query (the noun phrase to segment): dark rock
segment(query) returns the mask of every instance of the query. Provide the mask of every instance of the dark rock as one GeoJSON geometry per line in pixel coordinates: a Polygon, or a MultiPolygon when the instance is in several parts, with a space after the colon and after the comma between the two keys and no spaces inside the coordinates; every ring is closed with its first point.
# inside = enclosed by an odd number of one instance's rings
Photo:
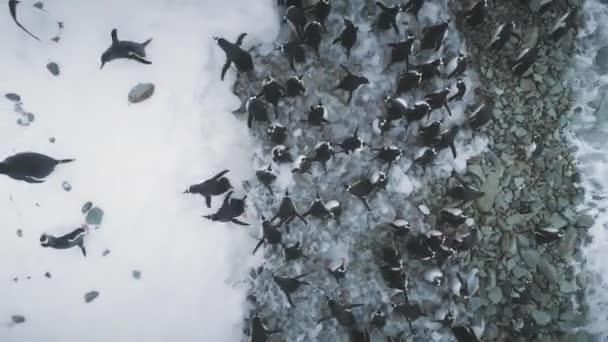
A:
{"type": "Polygon", "coordinates": [[[26,320],[24,316],[20,315],[13,315],[11,318],[13,323],[16,324],[21,324],[25,322],[26,320]]]}
{"type": "Polygon", "coordinates": [[[23,233],[22,229],[17,229],[16,233],[18,237],[23,237],[23,233]]]}
{"type": "Polygon", "coordinates": [[[103,217],[104,213],[103,210],[97,207],[92,207],[88,212],[85,220],[87,224],[96,226],[101,224],[103,217]]]}
{"type": "Polygon", "coordinates": [[[608,45],[607,45],[600,48],[597,53],[594,60],[595,63],[600,69],[603,73],[607,73],[608,71],[608,45]]]}
{"type": "Polygon", "coordinates": [[[81,212],[84,214],[88,212],[92,207],[93,203],[89,201],[85,203],[82,208],[81,212]]]}
{"type": "Polygon", "coordinates": [[[90,291],[92,292],[87,292],[84,296],[85,303],[89,303],[96,299],[99,295],[99,292],[97,291],[90,291]]]}
{"type": "Polygon", "coordinates": [[[575,227],[586,228],[591,228],[594,224],[595,222],[593,217],[589,215],[585,214],[579,216],[575,224],[577,226],[575,227]]]}
{"type": "Polygon", "coordinates": [[[21,96],[15,93],[6,93],[4,97],[11,101],[17,102],[21,101],[21,96]]]}
{"type": "Polygon", "coordinates": [[[50,137],[49,140],[50,141],[48,142],[55,143],[56,140],[55,137],[50,137]]]}
{"type": "Polygon", "coordinates": [[[63,189],[67,192],[70,192],[72,188],[72,187],[67,181],[63,181],[62,185],[63,189]]]}
{"type": "Polygon", "coordinates": [[[47,68],[54,76],[58,76],[60,73],[59,67],[56,63],[52,62],[51,62],[47,64],[47,68]]]}
{"type": "Polygon", "coordinates": [[[151,83],[140,83],[131,90],[128,95],[128,99],[130,103],[138,103],[150,98],[153,94],[155,90],[155,86],[151,83]]]}
{"type": "Polygon", "coordinates": [[[102,254],[103,257],[104,255],[104,257],[110,254],[111,251],[109,249],[105,249],[102,254]]]}
{"type": "Polygon", "coordinates": [[[52,276],[50,272],[46,272],[44,275],[45,277],[50,279],[52,276]]]}
{"type": "Polygon", "coordinates": [[[137,270],[133,270],[132,273],[133,278],[138,279],[138,280],[141,279],[141,271],[137,270]]]}

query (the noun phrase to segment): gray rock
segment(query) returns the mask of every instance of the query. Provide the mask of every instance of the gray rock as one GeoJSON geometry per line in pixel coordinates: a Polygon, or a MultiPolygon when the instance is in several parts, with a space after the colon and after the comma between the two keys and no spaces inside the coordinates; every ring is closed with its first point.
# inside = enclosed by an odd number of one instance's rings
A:
{"type": "Polygon", "coordinates": [[[46,65],[46,66],[49,71],[55,76],[58,76],[60,73],[59,67],[56,63],[52,62],[51,62],[46,65]]]}
{"type": "Polygon", "coordinates": [[[488,173],[480,191],[484,192],[485,195],[477,201],[478,204],[482,212],[488,212],[492,209],[498,192],[500,188],[500,180],[504,172],[504,168],[500,164],[495,170],[488,173]]]}
{"type": "Polygon", "coordinates": [[[543,257],[539,259],[538,264],[538,268],[541,273],[546,277],[550,284],[551,283],[557,283],[558,280],[557,275],[557,271],[554,265],[550,264],[546,258],[543,257]]]}
{"type": "Polygon", "coordinates": [[[21,324],[25,322],[26,320],[24,316],[22,315],[13,315],[11,318],[12,322],[15,324],[21,324]]]}
{"type": "Polygon", "coordinates": [[[488,291],[488,292],[487,296],[490,301],[495,304],[499,304],[502,301],[503,297],[502,291],[499,287],[495,287],[488,291]]]}
{"type": "Polygon", "coordinates": [[[471,307],[472,310],[475,311],[479,309],[482,305],[481,299],[478,297],[473,297],[469,298],[469,303],[471,307]]]}
{"type": "Polygon", "coordinates": [[[50,272],[45,272],[44,276],[49,279],[53,277],[52,276],[50,272]]]}
{"type": "Polygon", "coordinates": [[[542,326],[547,325],[550,321],[551,323],[551,317],[547,312],[540,310],[533,310],[531,314],[532,318],[534,319],[537,324],[542,326]]]}
{"type": "Polygon", "coordinates": [[[92,204],[93,205],[91,201],[89,201],[85,203],[82,208],[81,211],[84,215],[86,213],[92,208],[92,204]]]}
{"type": "Polygon", "coordinates": [[[531,268],[535,268],[538,264],[539,263],[540,255],[536,250],[528,249],[520,251],[520,254],[525,263],[531,268]]]}
{"type": "Polygon", "coordinates": [[[155,88],[154,84],[150,83],[140,83],[131,90],[128,95],[128,99],[130,103],[138,103],[143,101],[149,98],[154,94],[155,88]]]}
{"type": "Polygon", "coordinates": [[[55,143],[56,140],[55,137],[50,137],[49,140],[50,143],[55,143]]]}
{"type": "Polygon", "coordinates": [[[99,292],[97,291],[89,291],[91,292],[87,292],[84,296],[85,303],[89,303],[93,301],[99,296],[99,292]]]}
{"type": "Polygon", "coordinates": [[[536,88],[533,80],[528,78],[522,78],[520,82],[520,88],[521,88],[523,92],[528,93],[536,90],[534,89],[536,88]]]}
{"type": "Polygon", "coordinates": [[[603,73],[608,73],[608,45],[607,45],[600,48],[597,53],[594,60],[595,63],[600,69],[603,73]]]}
{"type": "Polygon", "coordinates": [[[576,241],[577,237],[577,232],[575,228],[570,227],[564,231],[564,236],[560,239],[558,249],[558,253],[563,260],[567,260],[570,259],[574,251],[576,241]]]}
{"type": "Polygon", "coordinates": [[[6,93],[4,97],[11,101],[17,102],[21,101],[21,96],[15,93],[6,93]]]}
{"type": "Polygon", "coordinates": [[[104,255],[104,257],[110,254],[111,251],[109,249],[105,249],[102,254],[103,257],[104,255]]]}
{"type": "Polygon", "coordinates": [[[528,271],[525,269],[518,266],[514,266],[512,270],[513,276],[519,279],[523,277],[528,275],[528,271]]]}
{"type": "Polygon", "coordinates": [[[584,228],[590,228],[595,224],[594,219],[592,216],[585,214],[579,216],[575,224],[577,227],[584,228]]]}
{"type": "Polygon", "coordinates": [[[572,282],[564,280],[559,283],[559,291],[563,293],[572,293],[576,291],[576,287],[575,286],[572,282]]]}
{"type": "Polygon", "coordinates": [[[133,278],[138,279],[138,280],[141,279],[141,271],[137,270],[133,270],[132,273],[133,278]]]}
{"type": "Polygon", "coordinates": [[[560,229],[568,225],[568,221],[565,220],[562,216],[562,215],[557,212],[554,212],[550,218],[549,221],[549,225],[554,228],[559,229],[560,229]]]}
{"type": "Polygon", "coordinates": [[[22,229],[17,229],[16,233],[18,237],[23,237],[23,233],[22,229]]]}
{"type": "Polygon", "coordinates": [[[103,219],[104,214],[103,210],[97,207],[92,207],[88,212],[86,216],[86,223],[90,225],[100,225],[103,219]]]}
{"type": "Polygon", "coordinates": [[[71,191],[72,187],[67,181],[64,181],[62,184],[63,189],[67,192],[71,191]]]}

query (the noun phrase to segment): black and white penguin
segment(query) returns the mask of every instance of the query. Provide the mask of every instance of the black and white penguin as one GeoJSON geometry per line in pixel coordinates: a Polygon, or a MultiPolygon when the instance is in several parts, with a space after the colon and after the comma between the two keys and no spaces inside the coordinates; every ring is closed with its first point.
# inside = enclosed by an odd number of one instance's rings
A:
{"type": "Polygon", "coordinates": [[[310,159],[314,162],[319,162],[322,166],[325,174],[327,174],[327,168],[326,164],[335,154],[333,147],[330,142],[319,142],[315,147],[314,156],[310,159]]]}
{"type": "Polygon", "coordinates": [[[383,136],[387,133],[390,129],[396,127],[386,118],[382,117],[378,117],[372,121],[372,130],[377,134],[383,136]]]}
{"type": "Polygon", "coordinates": [[[278,110],[277,110],[280,99],[284,96],[285,92],[285,88],[277,82],[277,80],[271,77],[266,77],[263,81],[261,91],[255,96],[258,98],[264,97],[267,102],[273,105],[274,112],[276,119],[278,110]]]}
{"type": "Polygon", "coordinates": [[[277,145],[283,144],[284,143],[286,138],[287,138],[287,129],[281,124],[277,122],[274,122],[269,126],[267,130],[267,134],[270,139],[270,141],[277,145]]]}
{"type": "Polygon", "coordinates": [[[84,246],[84,236],[88,233],[88,229],[85,224],[82,227],[78,228],[71,232],[65,235],[59,237],[55,237],[47,234],[42,234],[40,238],[40,242],[41,246],[46,248],[48,247],[56,249],[67,249],[78,246],[85,257],[87,256],[86,250],[84,246]]]}
{"type": "Polygon", "coordinates": [[[232,43],[223,38],[214,37],[220,47],[226,53],[226,61],[221,72],[221,80],[223,80],[226,73],[231,64],[234,63],[238,73],[248,73],[254,70],[254,66],[252,57],[250,53],[242,49],[241,47],[243,40],[247,34],[242,32],[237,39],[236,43],[232,43]]]}
{"type": "Polygon", "coordinates": [[[397,83],[397,87],[396,94],[402,94],[407,93],[416,89],[421,85],[423,78],[423,74],[418,71],[402,71],[399,75],[397,83]]]}
{"type": "Polygon", "coordinates": [[[348,105],[352,99],[353,93],[356,90],[362,85],[369,84],[369,80],[365,77],[360,75],[354,74],[344,65],[339,65],[347,74],[333,90],[341,89],[348,92],[349,94],[346,104],[348,105]]]}
{"type": "Polygon", "coordinates": [[[449,27],[450,19],[448,19],[443,22],[433,25],[422,28],[422,33],[423,37],[420,41],[420,50],[427,50],[431,49],[435,51],[439,50],[446,36],[449,27]]]}
{"type": "Polygon", "coordinates": [[[465,81],[459,78],[456,83],[456,88],[457,90],[455,94],[449,97],[448,102],[457,101],[462,100],[462,99],[466,92],[466,86],[465,81]]]}
{"type": "Polygon", "coordinates": [[[286,261],[291,261],[296,260],[302,258],[309,260],[309,257],[304,254],[302,244],[299,242],[297,242],[290,246],[283,244],[283,250],[284,256],[286,261]]]}
{"type": "Polygon", "coordinates": [[[262,218],[262,236],[256,245],[252,253],[253,256],[261,246],[267,244],[274,245],[278,245],[282,244],[282,232],[277,229],[277,226],[272,225],[270,220],[267,220],[265,216],[262,215],[261,220],[262,218]]]}
{"type": "Polygon", "coordinates": [[[418,152],[414,159],[413,163],[420,166],[425,170],[428,165],[432,163],[437,155],[437,152],[435,148],[429,148],[427,147],[418,152]]]}
{"type": "Polygon", "coordinates": [[[345,185],[346,191],[360,200],[364,205],[368,211],[372,211],[367,201],[367,197],[376,189],[374,184],[367,177],[362,179],[358,180],[353,183],[349,185],[345,185]]]}
{"type": "Polygon", "coordinates": [[[324,220],[328,218],[331,214],[327,208],[317,192],[316,196],[314,200],[309,207],[309,209],[301,215],[304,217],[311,215],[322,220],[324,220]]]}
{"type": "Polygon", "coordinates": [[[21,152],[5,158],[0,164],[0,174],[3,174],[13,179],[27,182],[28,183],[40,183],[44,182],[46,177],[52,173],[57,165],[73,162],[75,159],[67,159],[57,160],[43,154],[32,152],[21,152]]]}
{"type": "Polygon", "coordinates": [[[500,50],[508,41],[511,37],[515,37],[518,41],[522,39],[514,32],[516,25],[513,21],[502,24],[493,32],[491,40],[489,46],[490,49],[496,51],[500,50]]]}
{"type": "Polygon", "coordinates": [[[274,217],[270,219],[271,223],[278,219],[278,222],[273,225],[278,226],[287,225],[297,217],[298,218],[307,225],[307,221],[302,215],[298,213],[296,206],[289,194],[289,192],[286,188],[285,194],[280,204],[277,212],[274,217]]]}
{"type": "Polygon", "coordinates": [[[473,3],[471,7],[467,10],[466,10],[464,14],[465,18],[465,22],[469,25],[475,27],[481,24],[484,20],[486,16],[488,5],[487,0],[478,0],[473,3]]]}
{"type": "Polygon", "coordinates": [[[444,283],[443,282],[444,275],[440,268],[436,267],[431,267],[433,268],[426,269],[423,273],[423,279],[429,283],[435,286],[440,286],[444,283]]]}
{"type": "Polygon", "coordinates": [[[391,307],[394,312],[401,315],[406,319],[411,330],[412,330],[412,326],[411,322],[416,320],[421,317],[426,316],[417,304],[408,302],[399,303],[395,303],[391,304],[391,307]]]}
{"type": "Polygon", "coordinates": [[[441,210],[437,224],[441,226],[446,223],[454,227],[457,227],[465,223],[468,218],[464,213],[462,209],[456,208],[445,208],[441,210]]]}
{"type": "Polygon", "coordinates": [[[301,155],[296,158],[294,170],[293,168],[291,172],[295,173],[306,174],[304,173],[312,174],[311,170],[312,166],[312,160],[306,156],[302,155],[301,155]]]}
{"type": "Polygon", "coordinates": [[[444,89],[425,95],[424,99],[430,106],[432,111],[444,107],[447,111],[450,116],[452,115],[451,111],[448,105],[448,96],[452,90],[448,87],[445,87],[444,89]]]}
{"type": "Polygon", "coordinates": [[[358,137],[358,127],[356,127],[352,135],[343,139],[341,143],[334,143],[334,145],[341,147],[343,150],[335,153],[343,153],[347,154],[354,153],[360,151],[368,146],[367,143],[358,137]]]}
{"type": "Polygon", "coordinates": [[[395,237],[403,238],[409,235],[412,229],[412,226],[410,222],[406,220],[402,219],[395,219],[394,221],[389,224],[391,231],[395,237]]]}
{"type": "Polygon", "coordinates": [[[538,3],[538,8],[537,6],[536,11],[538,16],[541,16],[550,10],[555,4],[555,0],[540,0],[538,3]]]}
{"type": "Polygon", "coordinates": [[[319,49],[322,37],[322,33],[323,29],[320,23],[316,21],[312,21],[307,23],[304,29],[302,39],[302,43],[312,48],[318,58],[320,58],[320,54],[319,49]]]}
{"type": "Polygon", "coordinates": [[[418,134],[423,145],[426,146],[433,146],[439,143],[439,136],[441,132],[441,128],[444,120],[435,120],[424,126],[420,126],[418,130],[418,134]]]}
{"type": "Polygon", "coordinates": [[[455,59],[455,66],[453,70],[449,73],[448,78],[449,80],[453,77],[460,76],[467,70],[468,66],[468,60],[467,56],[466,56],[460,52],[459,52],[457,57],[455,59]]]}
{"type": "Polygon", "coordinates": [[[515,74],[519,76],[523,76],[530,68],[535,62],[538,55],[539,46],[535,46],[533,47],[524,49],[512,63],[511,69],[515,74]]]}
{"type": "Polygon", "coordinates": [[[363,304],[341,304],[334,300],[326,296],[325,299],[331,315],[332,316],[320,319],[317,323],[320,323],[328,319],[335,318],[339,325],[344,326],[342,327],[352,328],[356,326],[356,320],[352,310],[354,308],[363,306],[363,304]]]}
{"type": "Polygon", "coordinates": [[[250,129],[254,122],[269,122],[268,110],[265,102],[254,96],[251,96],[246,103],[246,108],[248,115],[247,124],[250,129]]]}
{"type": "Polygon", "coordinates": [[[388,164],[387,173],[390,169],[393,163],[397,162],[403,155],[403,151],[396,146],[392,145],[393,146],[384,146],[380,148],[372,149],[370,150],[378,152],[374,158],[370,161],[378,160],[382,160],[381,161],[388,164]]]}
{"type": "Polygon", "coordinates": [[[576,20],[577,18],[577,14],[575,10],[570,10],[565,14],[558,19],[553,26],[549,34],[549,38],[555,43],[556,43],[563,37],[567,34],[569,30],[576,28],[577,24],[576,20]]]}
{"type": "Polygon", "coordinates": [[[439,151],[449,147],[451,150],[453,157],[455,158],[457,157],[457,153],[454,141],[460,130],[460,126],[454,125],[440,135],[440,140],[437,148],[439,151]]]}
{"type": "Polygon", "coordinates": [[[418,14],[420,11],[423,5],[425,0],[410,0],[410,1],[406,3],[407,4],[401,6],[401,10],[406,13],[410,14],[414,16],[417,22],[419,22],[418,14]]]}
{"type": "Polygon", "coordinates": [[[478,106],[469,117],[465,120],[465,124],[466,124],[473,130],[477,130],[485,126],[489,122],[490,122],[493,116],[494,102],[493,98],[487,97],[485,101],[478,106]]]}
{"type": "Polygon", "coordinates": [[[463,184],[457,184],[447,189],[446,194],[448,196],[455,200],[459,201],[463,203],[474,201],[486,195],[484,193],[478,190],[470,187],[463,184]]]}
{"type": "Polygon", "coordinates": [[[290,151],[288,147],[283,145],[277,145],[271,150],[272,160],[276,163],[289,163],[293,162],[293,159],[291,155],[290,151]]]}
{"type": "Polygon", "coordinates": [[[373,29],[384,31],[388,30],[392,27],[398,35],[400,33],[396,21],[397,15],[400,13],[401,9],[399,5],[395,5],[391,7],[386,6],[386,5],[379,1],[374,2],[378,8],[379,7],[381,11],[376,18],[373,25],[373,29]]]}
{"type": "Polygon", "coordinates": [[[387,322],[387,316],[385,312],[380,309],[376,309],[378,310],[373,311],[371,315],[370,314],[370,319],[369,321],[371,326],[372,326],[379,329],[383,329],[387,322]]]}
{"type": "Polygon", "coordinates": [[[302,38],[305,25],[307,24],[307,20],[305,12],[306,11],[302,8],[293,5],[287,8],[283,18],[283,22],[287,22],[290,26],[298,38],[302,38]]]}
{"type": "Polygon", "coordinates": [[[465,252],[471,250],[477,242],[478,231],[476,227],[471,227],[467,232],[461,233],[457,233],[454,238],[453,244],[452,246],[455,251],[461,252],[465,252]]]}
{"type": "Polygon", "coordinates": [[[542,137],[538,134],[534,134],[531,144],[527,146],[525,151],[526,155],[526,159],[530,161],[535,159],[539,157],[542,153],[544,149],[544,145],[542,137]]]}
{"type": "Polygon", "coordinates": [[[28,30],[18,21],[17,16],[17,5],[21,2],[17,0],[9,0],[8,2],[10,14],[13,20],[19,28],[20,28],[33,38],[39,41],[40,41],[40,39],[28,30]]]}
{"type": "Polygon", "coordinates": [[[350,53],[352,48],[355,44],[357,40],[357,36],[359,28],[357,25],[356,27],[350,19],[343,18],[344,24],[344,28],[340,35],[335,40],[334,38],[333,44],[340,43],[346,50],[346,54],[348,60],[350,57],[350,53]]]}
{"type": "Polygon", "coordinates": [[[254,316],[252,320],[251,327],[251,342],[266,342],[269,336],[283,331],[279,329],[272,330],[267,327],[258,316],[254,316]]]}
{"type": "Polygon", "coordinates": [[[408,290],[409,282],[405,273],[404,272],[403,267],[393,267],[388,264],[381,264],[380,267],[382,277],[388,287],[402,292],[404,296],[405,301],[408,302],[408,290]]]}
{"type": "Polygon", "coordinates": [[[218,196],[223,194],[233,188],[228,178],[223,176],[229,172],[228,170],[224,170],[211,178],[204,181],[198,184],[192,185],[186,190],[182,193],[194,194],[198,194],[204,197],[207,207],[210,208],[212,196],[218,196]]]}
{"type": "Polygon", "coordinates": [[[272,164],[269,164],[268,167],[259,169],[256,172],[256,178],[268,189],[270,193],[274,196],[274,193],[272,189],[272,185],[277,178],[277,174],[273,172],[272,168],[272,164]]]}
{"type": "Polygon", "coordinates": [[[406,243],[406,247],[408,255],[411,259],[418,260],[424,260],[435,259],[436,254],[427,244],[427,237],[421,234],[410,239],[406,243]]]}
{"type": "Polygon", "coordinates": [[[331,0],[320,0],[313,5],[308,7],[306,11],[312,14],[316,20],[320,23],[322,27],[324,32],[326,32],[325,22],[329,16],[332,7],[331,0]]]}
{"type": "Polygon", "coordinates": [[[341,263],[337,266],[334,268],[327,267],[327,271],[331,274],[339,285],[341,280],[341,279],[345,278],[347,271],[347,269],[345,263],[345,259],[342,259],[341,263]]]}
{"type": "Polygon", "coordinates": [[[125,58],[134,60],[144,64],[153,64],[150,61],[145,59],[146,56],[145,49],[152,39],[151,38],[142,43],[138,43],[131,41],[120,41],[117,36],[117,29],[113,29],[111,32],[112,43],[101,56],[101,65],[100,69],[102,69],[105,64],[113,60],[125,58]]]}
{"type": "Polygon", "coordinates": [[[422,120],[424,117],[429,115],[432,109],[429,103],[425,101],[417,101],[412,107],[408,107],[406,112],[404,116],[406,120],[409,124],[416,121],[422,120]]]}
{"type": "Polygon", "coordinates": [[[300,280],[302,278],[310,274],[309,273],[305,273],[294,277],[284,277],[273,275],[273,280],[279,288],[285,295],[291,307],[296,307],[290,295],[294,293],[303,285],[310,286],[310,283],[300,280]]]}
{"type": "Polygon", "coordinates": [[[537,244],[549,244],[553,242],[557,241],[563,237],[563,233],[558,230],[559,229],[549,227],[547,228],[536,228],[534,231],[534,236],[537,244]]]}
{"type": "Polygon", "coordinates": [[[386,265],[393,269],[399,269],[403,268],[403,262],[401,253],[393,246],[385,246],[377,242],[375,242],[380,248],[380,256],[382,263],[382,265],[386,265]]]}
{"type": "Polygon", "coordinates": [[[416,71],[420,72],[422,75],[422,81],[430,80],[430,79],[441,76],[440,68],[445,64],[442,58],[437,59],[433,60],[420,64],[415,67],[416,71]]]}
{"type": "Polygon", "coordinates": [[[281,53],[287,57],[290,67],[292,71],[296,72],[295,65],[296,63],[301,64],[306,62],[306,53],[302,43],[299,41],[294,40],[281,45],[277,48],[281,53]]]}
{"type": "Polygon", "coordinates": [[[232,198],[233,191],[229,191],[226,195],[221,206],[216,213],[204,216],[203,217],[208,219],[212,221],[223,222],[231,222],[240,225],[244,226],[248,226],[249,224],[239,220],[237,217],[243,214],[245,210],[245,201],[247,196],[241,199],[232,198]]]}
{"type": "Polygon", "coordinates": [[[481,342],[481,341],[476,335],[471,327],[463,326],[454,326],[450,328],[454,336],[458,342],[481,342]]]}
{"type": "Polygon", "coordinates": [[[305,122],[313,126],[317,126],[322,127],[326,124],[331,123],[328,120],[328,112],[321,101],[316,105],[312,105],[307,113],[307,119],[301,119],[300,122],[305,122]]]}
{"type": "Polygon", "coordinates": [[[388,179],[385,172],[379,171],[375,171],[370,178],[371,182],[374,186],[376,191],[378,190],[385,189],[388,184],[388,179]]]}
{"type": "Polygon", "coordinates": [[[303,76],[294,76],[296,77],[292,77],[287,80],[284,86],[285,91],[286,91],[284,95],[286,97],[296,97],[302,95],[306,93],[306,90],[303,81],[303,76]]]}
{"type": "Polygon", "coordinates": [[[389,43],[388,46],[391,47],[391,55],[390,60],[388,64],[383,71],[384,72],[390,68],[393,64],[398,63],[405,61],[406,63],[406,72],[409,71],[409,59],[415,39],[414,36],[408,34],[408,36],[404,40],[394,43],[389,43]]]}
{"type": "Polygon", "coordinates": [[[405,99],[399,98],[393,98],[389,96],[386,96],[383,101],[386,109],[386,118],[390,121],[398,120],[402,118],[406,115],[408,108],[407,103],[405,99]]]}
{"type": "Polygon", "coordinates": [[[324,204],[326,208],[329,213],[331,218],[337,221],[338,224],[340,224],[340,217],[343,211],[342,205],[339,201],[335,200],[331,200],[324,204]]]}

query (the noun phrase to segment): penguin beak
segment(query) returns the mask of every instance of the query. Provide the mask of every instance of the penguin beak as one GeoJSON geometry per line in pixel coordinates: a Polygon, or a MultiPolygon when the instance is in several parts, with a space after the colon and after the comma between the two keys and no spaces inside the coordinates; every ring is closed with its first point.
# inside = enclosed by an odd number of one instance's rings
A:
{"type": "Polygon", "coordinates": [[[100,70],[103,68],[106,62],[102,62],[100,68],[100,70]]]}
{"type": "Polygon", "coordinates": [[[181,193],[183,194],[187,194],[191,192],[188,190],[186,190],[181,193]]]}

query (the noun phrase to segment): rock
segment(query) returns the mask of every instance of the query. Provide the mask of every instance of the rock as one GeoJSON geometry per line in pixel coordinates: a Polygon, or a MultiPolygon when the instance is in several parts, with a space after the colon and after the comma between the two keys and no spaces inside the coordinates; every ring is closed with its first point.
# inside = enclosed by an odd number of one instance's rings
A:
{"type": "Polygon", "coordinates": [[[50,272],[45,272],[44,277],[45,275],[45,277],[50,279],[52,276],[50,272]]]}
{"type": "Polygon", "coordinates": [[[87,213],[92,207],[93,203],[89,201],[85,203],[82,208],[81,211],[83,214],[87,213]]]}
{"type": "Polygon", "coordinates": [[[50,143],[55,143],[56,140],[55,137],[50,137],[49,140],[50,143]]]}
{"type": "Polygon", "coordinates": [[[575,286],[572,282],[564,280],[559,283],[559,291],[563,293],[572,293],[576,291],[576,287],[575,286]]]}
{"type": "Polygon", "coordinates": [[[39,2],[34,3],[33,6],[38,9],[40,10],[44,10],[43,7],[44,7],[43,3],[39,1],[39,2]]]}
{"type": "Polygon", "coordinates": [[[100,225],[103,219],[104,214],[103,210],[97,207],[92,207],[88,212],[85,219],[87,224],[96,226],[100,225]]]}
{"type": "Polygon", "coordinates": [[[17,102],[21,101],[21,96],[15,93],[6,93],[4,97],[11,101],[17,102]]]}
{"type": "Polygon", "coordinates": [[[551,283],[557,283],[558,279],[557,278],[557,272],[555,266],[549,263],[547,259],[543,257],[539,259],[538,264],[538,268],[541,273],[546,277],[548,282],[551,283]]]}
{"type": "Polygon", "coordinates": [[[528,93],[536,90],[534,89],[536,88],[533,80],[528,78],[522,78],[520,82],[520,88],[521,88],[523,92],[528,93]]]}
{"type": "Polygon", "coordinates": [[[590,228],[595,224],[594,219],[592,216],[585,214],[579,216],[575,224],[577,226],[575,227],[586,228],[590,228]]]}
{"type": "Polygon", "coordinates": [[[130,103],[138,103],[143,101],[149,98],[154,94],[155,86],[151,83],[141,83],[132,88],[128,95],[128,99],[130,103]]]}
{"type": "Polygon", "coordinates": [[[112,252],[108,249],[106,249],[102,252],[102,256],[104,256],[104,257],[110,254],[112,252]]]}
{"type": "Polygon", "coordinates": [[[481,307],[482,305],[481,299],[478,297],[473,297],[469,298],[469,303],[470,305],[472,310],[475,311],[481,307]]]}
{"type": "Polygon", "coordinates": [[[13,315],[11,318],[12,322],[15,324],[21,324],[25,322],[26,320],[24,316],[20,315],[13,315]]]}
{"type": "Polygon", "coordinates": [[[19,238],[23,237],[23,233],[22,229],[17,229],[16,233],[18,237],[21,237],[19,238]]]}
{"type": "Polygon", "coordinates": [[[99,292],[97,291],[89,291],[91,292],[87,292],[84,296],[85,303],[89,303],[96,299],[99,295],[99,292]]]}
{"type": "Polygon", "coordinates": [[[594,59],[595,64],[598,66],[603,73],[608,73],[608,45],[601,47],[598,51],[594,59]]]}
{"type": "Polygon", "coordinates": [[[62,185],[63,189],[67,192],[70,192],[72,188],[72,187],[67,181],[63,181],[62,185]]]}
{"type": "Polygon", "coordinates": [[[538,264],[539,263],[540,255],[536,250],[528,249],[520,252],[520,254],[525,263],[531,268],[535,268],[538,264]]]}
{"type": "Polygon", "coordinates": [[[430,214],[430,210],[429,209],[426,205],[423,204],[418,206],[419,211],[424,215],[427,216],[430,214]]]}
{"type": "Polygon", "coordinates": [[[141,277],[141,271],[137,270],[133,270],[132,273],[133,278],[138,279],[138,281],[141,277]]]}
{"type": "Polygon", "coordinates": [[[528,273],[529,272],[525,269],[518,266],[514,266],[512,270],[513,276],[519,279],[527,275],[528,273]]]}
{"type": "Polygon", "coordinates": [[[500,188],[500,180],[504,172],[504,168],[501,164],[496,170],[488,173],[480,191],[484,192],[485,195],[478,200],[477,202],[482,212],[489,212],[493,207],[495,200],[497,194],[500,188]]]}
{"type": "Polygon", "coordinates": [[[574,251],[576,241],[577,237],[577,232],[575,228],[571,227],[564,232],[563,238],[559,240],[558,253],[563,260],[567,260],[570,259],[574,251]]]}
{"type": "Polygon", "coordinates": [[[531,314],[532,318],[535,320],[536,324],[543,326],[548,324],[551,320],[551,316],[546,312],[541,310],[533,310],[531,314]]]}
{"type": "Polygon", "coordinates": [[[46,65],[46,66],[49,71],[55,76],[58,76],[60,73],[59,67],[56,63],[52,62],[51,62],[46,65]]]}
{"type": "Polygon", "coordinates": [[[564,227],[569,224],[568,223],[562,216],[562,215],[557,212],[554,212],[550,218],[549,220],[549,224],[552,228],[559,229],[564,227]]]}
{"type": "Polygon", "coordinates": [[[499,304],[502,301],[503,297],[503,296],[501,288],[497,287],[495,287],[488,291],[488,292],[487,296],[490,301],[495,304],[499,304]]]}

